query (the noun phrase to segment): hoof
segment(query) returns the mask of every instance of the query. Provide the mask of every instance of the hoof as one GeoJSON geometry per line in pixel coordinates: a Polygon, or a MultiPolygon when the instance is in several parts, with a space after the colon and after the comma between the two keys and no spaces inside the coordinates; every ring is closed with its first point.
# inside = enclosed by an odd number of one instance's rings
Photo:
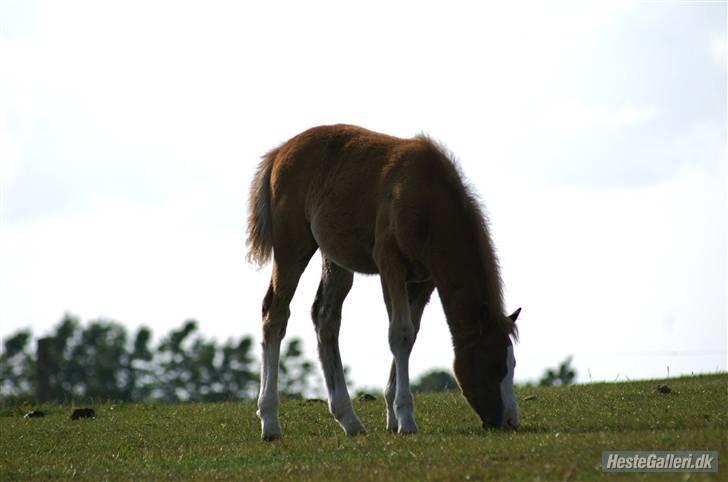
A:
{"type": "Polygon", "coordinates": [[[407,435],[417,433],[418,430],[417,425],[413,417],[406,417],[400,421],[397,433],[401,435],[407,435]]]}
{"type": "Polygon", "coordinates": [[[277,440],[281,438],[282,434],[280,423],[276,420],[267,423],[265,422],[262,423],[261,432],[261,439],[268,442],[277,440]]]}
{"type": "Polygon", "coordinates": [[[367,433],[366,429],[362,426],[355,430],[347,431],[346,430],[346,435],[351,437],[358,436],[362,436],[367,435],[367,433]]]}
{"type": "Polygon", "coordinates": [[[282,434],[280,432],[278,433],[262,433],[260,438],[264,441],[269,442],[271,442],[282,439],[281,438],[282,434]]]}
{"type": "Polygon", "coordinates": [[[346,419],[339,422],[341,426],[344,430],[347,436],[355,436],[361,434],[366,434],[366,430],[358,418],[354,415],[350,416],[352,417],[347,417],[346,419]]]}

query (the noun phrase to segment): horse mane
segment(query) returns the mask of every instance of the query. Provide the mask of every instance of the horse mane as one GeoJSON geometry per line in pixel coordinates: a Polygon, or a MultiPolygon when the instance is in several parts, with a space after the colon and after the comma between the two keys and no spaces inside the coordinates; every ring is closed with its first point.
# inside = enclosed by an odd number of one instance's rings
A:
{"type": "Polygon", "coordinates": [[[516,324],[505,314],[504,307],[502,282],[498,257],[491,239],[488,219],[483,211],[482,205],[477,194],[467,181],[458,163],[450,150],[444,145],[425,134],[421,133],[414,138],[427,144],[441,156],[447,171],[449,185],[455,190],[468,221],[467,226],[472,230],[471,234],[478,242],[479,256],[485,278],[484,302],[485,308],[485,314],[484,319],[495,321],[504,334],[511,336],[514,340],[518,340],[518,332],[516,324]]]}

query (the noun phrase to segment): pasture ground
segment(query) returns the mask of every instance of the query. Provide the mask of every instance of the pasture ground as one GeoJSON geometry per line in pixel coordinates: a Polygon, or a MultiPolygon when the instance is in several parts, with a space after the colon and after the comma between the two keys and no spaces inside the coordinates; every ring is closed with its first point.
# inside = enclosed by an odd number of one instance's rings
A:
{"type": "Polygon", "coordinates": [[[420,434],[404,437],[385,432],[385,409],[381,396],[375,401],[354,401],[355,408],[369,432],[366,436],[346,438],[321,401],[285,401],[280,409],[285,438],[272,444],[259,441],[259,426],[253,402],[204,404],[92,404],[97,418],[70,421],[71,405],[19,406],[0,409],[0,480],[77,479],[91,480],[188,479],[275,480],[718,480],[728,480],[728,373],[663,380],[537,388],[524,387],[517,390],[523,425],[518,433],[486,433],[459,393],[415,395],[420,434]],[[719,450],[720,473],[606,474],[601,472],[602,450],[719,450]],[[44,418],[24,419],[23,414],[34,408],[47,412],[44,418]],[[668,384],[673,390],[668,395],[655,391],[658,383],[668,384]]]}

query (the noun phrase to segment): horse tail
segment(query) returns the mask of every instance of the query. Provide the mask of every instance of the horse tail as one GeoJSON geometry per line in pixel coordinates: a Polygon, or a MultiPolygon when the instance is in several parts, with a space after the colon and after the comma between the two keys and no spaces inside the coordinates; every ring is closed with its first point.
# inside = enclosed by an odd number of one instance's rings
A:
{"type": "Polygon", "coordinates": [[[274,161],[278,153],[277,148],[264,155],[258,167],[250,188],[246,244],[248,248],[247,261],[260,267],[267,263],[271,256],[273,248],[272,219],[270,201],[270,185],[271,173],[274,161]]]}

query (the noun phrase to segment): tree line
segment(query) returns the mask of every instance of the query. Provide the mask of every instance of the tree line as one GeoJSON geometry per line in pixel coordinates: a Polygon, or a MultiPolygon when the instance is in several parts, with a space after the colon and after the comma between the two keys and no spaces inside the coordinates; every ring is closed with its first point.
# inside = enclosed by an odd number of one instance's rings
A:
{"type": "MultiPolygon", "coordinates": [[[[66,314],[49,335],[34,342],[31,330],[21,330],[5,339],[0,356],[0,401],[51,401],[58,402],[88,400],[149,401],[218,401],[256,398],[259,386],[258,366],[253,357],[253,337],[245,336],[220,343],[199,333],[197,321],[189,320],[154,343],[151,330],[145,326],[130,334],[124,326],[113,321],[100,319],[83,326],[76,317],[66,314]]],[[[293,338],[282,347],[279,381],[281,394],[288,397],[301,397],[310,390],[315,382],[315,366],[304,357],[300,339],[293,338]]]]}
{"type": "MultiPolygon", "coordinates": [[[[152,330],[143,326],[130,334],[122,324],[106,319],[95,320],[84,326],[73,315],[65,315],[49,336],[38,339],[35,344],[31,330],[21,330],[5,339],[0,354],[0,402],[41,401],[57,402],[110,400],[143,402],[156,401],[214,401],[255,399],[259,389],[259,367],[252,353],[254,342],[252,336],[244,336],[221,343],[204,337],[198,330],[197,322],[189,319],[153,344],[152,330]]],[[[285,398],[300,398],[321,391],[315,364],[304,356],[301,339],[292,338],[282,347],[279,374],[279,392],[285,398]]],[[[413,392],[451,391],[459,388],[449,370],[434,369],[412,382],[413,392]]],[[[537,384],[542,386],[572,384],[577,374],[570,364],[572,358],[568,358],[555,369],[547,369],[537,384]]]]}

